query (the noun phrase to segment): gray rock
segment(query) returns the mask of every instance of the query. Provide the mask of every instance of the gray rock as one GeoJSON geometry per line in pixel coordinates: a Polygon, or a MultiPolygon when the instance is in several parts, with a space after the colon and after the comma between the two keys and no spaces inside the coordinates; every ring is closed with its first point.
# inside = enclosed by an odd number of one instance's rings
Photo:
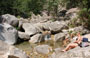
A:
{"type": "Polygon", "coordinates": [[[25,23],[24,22],[23,26],[22,26],[25,31],[25,33],[29,35],[33,35],[39,32],[41,32],[41,30],[37,25],[37,24],[25,23]]]}
{"type": "Polygon", "coordinates": [[[27,19],[21,18],[19,20],[19,24],[18,26],[21,30],[23,23],[29,23],[29,20],[27,19]]]}
{"type": "Polygon", "coordinates": [[[46,45],[39,45],[34,48],[35,52],[42,54],[48,54],[51,50],[52,52],[52,48],[50,46],[46,45]]]}
{"type": "Polygon", "coordinates": [[[18,31],[18,35],[20,39],[29,40],[30,38],[30,36],[24,32],[22,32],[18,31]]]}
{"type": "Polygon", "coordinates": [[[65,52],[61,53],[63,52],[58,52],[58,50],[52,54],[50,58],[90,58],[90,45],[89,47],[85,47],[83,48],[77,47],[66,52],[65,52]]]}
{"type": "Polygon", "coordinates": [[[29,41],[31,43],[36,43],[41,41],[40,38],[41,34],[37,34],[33,36],[32,36],[29,41]]]}
{"type": "Polygon", "coordinates": [[[67,23],[63,21],[58,22],[60,21],[56,21],[54,22],[47,22],[43,24],[43,28],[47,30],[53,31],[54,32],[58,32],[65,28],[67,28],[67,23]]]}
{"type": "Polygon", "coordinates": [[[76,32],[79,32],[83,34],[86,34],[90,32],[89,30],[81,26],[74,28],[75,33],[76,32]]]}
{"type": "Polygon", "coordinates": [[[71,33],[76,33],[80,32],[82,34],[88,34],[90,31],[82,26],[77,26],[79,27],[70,28],[66,30],[64,29],[61,31],[64,33],[73,32],[71,33]]]}
{"type": "Polygon", "coordinates": [[[41,23],[35,23],[37,24],[29,23],[24,23],[23,26],[22,26],[25,31],[25,33],[30,34],[28,35],[32,35],[43,31],[43,29],[48,30],[49,30],[56,33],[61,31],[62,29],[67,28],[68,22],[60,21],[61,22],[57,21],[53,22],[47,21],[49,22],[41,23]]]}
{"type": "Polygon", "coordinates": [[[88,39],[90,40],[90,33],[88,34],[86,34],[81,37],[89,38],[88,39]]]}
{"type": "Polygon", "coordinates": [[[61,41],[65,38],[66,34],[64,33],[57,33],[59,34],[55,34],[54,39],[54,41],[61,41]]]}
{"type": "Polygon", "coordinates": [[[52,17],[50,16],[49,16],[45,13],[43,13],[41,17],[41,15],[36,15],[32,14],[30,21],[30,23],[37,23],[42,22],[46,22],[52,17]]]}
{"type": "Polygon", "coordinates": [[[5,14],[5,15],[0,16],[2,17],[2,22],[4,22],[16,27],[17,25],[18,27],[19,21],[15,16],[9,14],[5,14]]]}
{"type": "Polygon", "coordinates": [[[68,30],[68,31],[77,32],[75,33],[80,32],[82,34],[86,34],[90,32],[90,31],[82,26],[77,26],[79,27],[75,27],[68,30]]]}
{"type": "Polygon", "coordinates": [[[22,51],[17,48],[15,48],[15,47],[8,44],[0,40],[0,58],[7,58],[11,57],[22,58],[27,58],[29,57],[25,54],[26,53],[22,51]]]}
{"type": "Polygon", "coordinates": [[[17,42],[18,34],[17,30],[10,25],[6,23],[2,23],[4,24],[0,24],[0,40],[4,41],[9,44],[15,44],[17,42]]]}

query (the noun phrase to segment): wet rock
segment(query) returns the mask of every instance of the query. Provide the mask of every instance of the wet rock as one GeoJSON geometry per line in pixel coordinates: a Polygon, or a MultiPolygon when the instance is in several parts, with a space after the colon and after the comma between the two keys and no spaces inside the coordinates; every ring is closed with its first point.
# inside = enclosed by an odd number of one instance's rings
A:
{"type": "Polygon", "coordinates": [[[15,44],[17,42],[18,34],[17,30],[13,27],[10,25],[6,23],[2,23],[4,24],[0,24],[0,40],[1,40],[9,44],[15,44]]]}
{"type": "Polygon", "coordinates": [[[34,49],[37,53],[44,54],[48,54],[51,50],[52,52],[52,48],[50,46],[46,45],[39,45],[35,47],[34,49]]]}
{"type": "Polygon", "coordinates": [[[58,52],[58,50],[52,54],[50,58],[89,58],[90,56],[90,51],[89,53],[90,49],[90,45],[89,47],[85,47],[83,48],[77,47],[66,52],[61,53],[63,52],[58,52]]]}
{"type": "Polygon", "coordinates": [[[29,40],[30,38],[30,36],[24,32],[22,32],[18,31],[18,35],[20,39],[29,40]]]}
{"type": "Polygon", "coordinates": [[[31,43],[36,43],[41,41],[40,36],[41,38],[41,34],[37,34],[33,36],[32,36],[29,41],[31,43]]]}
{"type": "Polygon", "coordinates": [[[3,42],[3,41],[0,40],[0,58],[2,57],[3,58],[8,58],[12,57],[17,58],[27,58],[29,57],[25,54],[26,53],[22,51],[17,48],[15,48],[15,47],[3,42]]]}
{"type": "Polygon", "coordinates": [[[16,27],[17,25],[18,27],[19,21],[15,16],[8,14],[3,15],[1,16],[2,20],[1,18],[2,22],[4,22],[16,27]]]}

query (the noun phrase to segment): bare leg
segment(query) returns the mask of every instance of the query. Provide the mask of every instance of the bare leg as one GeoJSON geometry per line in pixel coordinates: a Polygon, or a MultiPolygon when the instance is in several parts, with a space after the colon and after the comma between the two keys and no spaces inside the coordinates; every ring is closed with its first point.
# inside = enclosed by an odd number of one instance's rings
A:
{"type": "Polygon", "coordinates": [[[62,51],[64,52],[69,50],[78,46],[78,44],[76,43],[71,43],[63,50],[62,51]]]}

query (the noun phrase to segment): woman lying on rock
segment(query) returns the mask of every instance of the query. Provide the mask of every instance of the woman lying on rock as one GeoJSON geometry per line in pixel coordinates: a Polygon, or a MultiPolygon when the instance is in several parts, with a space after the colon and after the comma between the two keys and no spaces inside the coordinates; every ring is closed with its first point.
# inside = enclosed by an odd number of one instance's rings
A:
{"type": "Polygon", "coordinates": [[[68,44],[66,48],[62,50],[64,52],[69,50],[78,46],[82,47],[86,47],[89,46],[88,39],[89,38],[82,38],[80,34],[81,33],[77,33],[77,37],[76,41],[75,41],[72,43],[68,44]]]}

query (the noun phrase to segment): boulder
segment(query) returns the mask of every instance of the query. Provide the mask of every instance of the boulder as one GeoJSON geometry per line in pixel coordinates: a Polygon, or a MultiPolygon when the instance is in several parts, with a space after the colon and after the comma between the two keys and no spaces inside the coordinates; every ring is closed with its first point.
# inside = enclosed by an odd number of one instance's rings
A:
{"type": "Polygon", "coordinates": [[[33,36],[32,36],[29,41],[31,43],[36,43],[41,41],[40,37],[41,35],[42,34],[37,34],[33,36]]]}
{"type": "Polygon", "coordinates": [[[43,12],[42,16],[40,15],[38,15],[32,14],[30,21],[30,23],[37,23],[42,22],[46,22],[52,17],[50,16],[49,16],[45,13],[43,12]]]}
{"type": "Polygon", "coordinates": [[[64,53],[60,52],[60,50],[56,50],[49,58],[90,58],[90,46],[88,47],[82,47],[84,48],[77,47],[66,52],[62,52],[64,53]],[[58,53],[58,51],[59,51],[59,52],[58,53]]]}
{"type": "Polygon", "coordinates": [[[18,31],[18,35],[20,39],[27,40],[31,39],[30,38],[30,36],[24,32],[22,32],[18,31]]]}
{"type": "Polygon", "coordinates": [[[24,51],[17,49],[19,48],[15,48],[15,47],[8,44],[0,40],[0,58],[28,58],[28,56],[24,53],[26,52],[22,52],[24,51]]]}
{"type": "Polygon", "coordinates": [[[47,22],[43,24],[43,29],[49,30],[53,32],[60,32],[62,29],[67,28],[68,23],[64,21],[59,21],[61,22],[58,21],[54,21],[56,22],[47,22]]]}
{"type": "Polygon", "coordinates": [[[50,30],[51,32],[55,32],[55,33],[59,32],[63,29],[68,27],[68,22],[60,21],[61,22],[57,21],[53,22],[49,21],[48,22],[42,23],[35,23],[37,24],[29,23],[23,23],[23,25],[22,26],[25,31],[25,33],[29,34],[30,35],[34,35],[35,34],[43,31],[43,29],[46,30],[50,30]],[[57,26],[58,26],[58,27],[57,28],[57,26]]]}
{"type": "MultiPolygon", "coordinates": [[[[39,26],[38,28],[38,24],[27,23],[23,23],[22,27],[25,31],[25,33],[29,35],[33,35],[37,33],[41,32],[41,30],[39,26]]],[[[40,24],[39,23],[39,25],[40,25],[40,24]]]]}
{"type": "Polygon", "coordinates": [[[4,41],[9,44],[15,44],[17,41],[18,37],[18,33],[16,29],[10,25],[6,23],[2,23],[4,24],[0,24],[0,40],[4,41]]]}
{"type": "Polygon", "coordinates": [[[19,21],[15,16],[8,14],[3,15],[1,16],[2,20],[1,18],[2,22],[4,22],[16,27],[17,25],[18,27],[19,21]]]}
{"type": "Polygon", "coordinates": [[[23,23],[29,23],[29,20],[27,19],[21,18],[19,20],[19,24],[18,26],[21,30],[22,28],[23,23]]]}
{"type": "Polygon", "coordinates": [[[73,19],[78,17],[77,13],[80,11],[78,8],[73,8],[69,9],[66,13],[66,16],[69,16],[71,20],[72,19],[73,21],[73,19]]]}
{"type": "Polygon", "coordinates": [[[59,33],[54,35],[54,39],[55,43],[57,41],[63,41],[61,40],[65,39],[66,34],[64,33],[59,33]]]}
{"type": "Polygon", "coordinates": [[[34,48],[35,52],[39,53],[40,54],[48,54],[51,50],[52,52],[52,48],[50,46],[46,45],[39,45],[34,48]]]}

